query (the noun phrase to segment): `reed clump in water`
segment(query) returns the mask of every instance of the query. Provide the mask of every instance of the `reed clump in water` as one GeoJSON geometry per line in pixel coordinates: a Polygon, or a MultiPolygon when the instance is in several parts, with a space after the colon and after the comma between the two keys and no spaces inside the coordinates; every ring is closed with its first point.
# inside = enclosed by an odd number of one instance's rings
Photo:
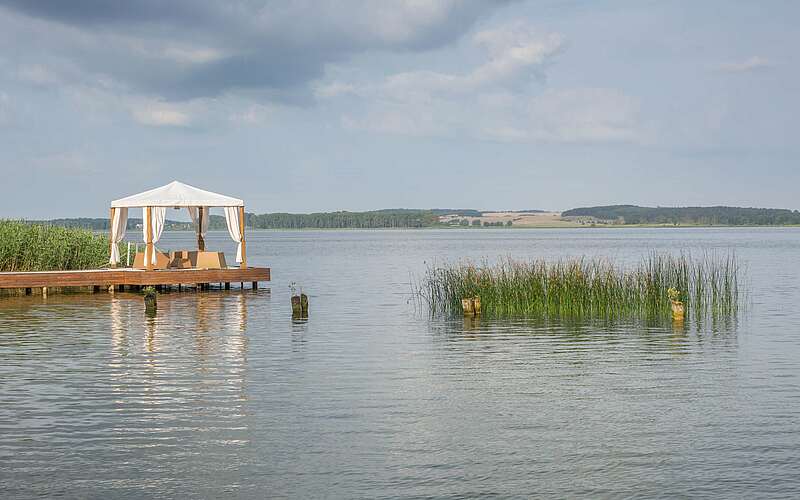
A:
{"type": "Polygon", "coordinates": [[[464,263],[439,267],[430,267],[416,291],[432,314],[461,315],[461,298],[480,296],[484,314],[496,317],[556,317],[579,316],[610,317],[667,317],[671,314],[670,287],[678,290],[687,310],[696,314],[735,315],[738,309],[740,267],[735,255],[709,256],[696,260],[685,254],[677,256],[653,253],[632,267],[617,266],[607,260],[583,258],[550,262],[544,260],[522,261],[508,259],[495,265],[464,263]]]}
{"type": "Polygon", "coordinates": [[[0,272],[12,272],[62,270],[76,270],[98,268],[107,264],[109,256],[109,241],[107,237],[95,234],[88,230],[44,225],[34,225],[19,221],[0,220],[0,272]]]}

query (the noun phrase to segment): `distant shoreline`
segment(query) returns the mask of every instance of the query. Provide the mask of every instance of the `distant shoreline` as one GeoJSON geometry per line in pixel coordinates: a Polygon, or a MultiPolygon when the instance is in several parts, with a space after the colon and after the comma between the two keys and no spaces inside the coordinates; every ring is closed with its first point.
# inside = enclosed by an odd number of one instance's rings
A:
{"type": "MultiPolygon", "coordinates": [[[[329,232],[338,231],[373,231],[377,232],[426,231],[453,231],[457,230],[472,231],[497,231],[546,230],[550,229],[567,230],[585,230],[612,229],[616,230],[631,229],[709,229],[720,228],[731,229],[740,228],[744,229],[763,228],[800,228],[800,224],[784,225],[674,225],[637,225],[631,224],[625,225],[621,224],[609,225],[585,226],[521,226],[499,227],[464,227],[442,226],[383,228],[316,228],[312,227],[302,228],[246,228],[248,232],[288,232],[321,231],[329,232]]],[[[182,229],[166,230],[163,232],[176,233],[192,233],[192,230],[182,229]]],[[[221,229],[208,230],[208,233],[222,233],[227,234],[227,230],[221,229]]]]}
{"type": "MultiPolygon", "coordinates": [[[[280,213],[246,214],[246,226],[253,229],[276,230],[327,229],[421,229],[444,228],[526,228],[537,229],[616,227],[664,228],[673,227],[800,227],[800,210],[716,206],[700,207],[646,207],[631,205],[611,205],[571,209],[563,212],[538,210],[514,211],[496,211],[468,209],[389,209],[360,212],[280,213]]],[[[108,230],[109,222],[107,218],[63,218],[27,222],[31,224],[39,224],[95,230],[108,230]]],[[[166,219],[165,231],[194,230],[192,222],[166,219]]],[[[226,230],[225,218],[212,210],[209,219],[209,230],[226,230]]],[[[128,231],[141,227],[141,219],[132,217],[128,219],[128,231]]]]}

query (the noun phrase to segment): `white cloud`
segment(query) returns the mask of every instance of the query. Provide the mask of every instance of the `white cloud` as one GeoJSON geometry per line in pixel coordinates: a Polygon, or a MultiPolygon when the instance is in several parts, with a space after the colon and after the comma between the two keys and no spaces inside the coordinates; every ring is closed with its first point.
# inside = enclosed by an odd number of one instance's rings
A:
{"type": "Polygon", "coordinates": [[[156,37],[144,38],[119,34],[106,34],[106,42],[110,45],[115,46],[145,59],[169,61],[180,64],[190,64],[201,65],[218,61],[222,59],[228,55],[223,49],[177,42],[173,40],[156,37]]]}
{"type": "Polygon", "coordinates": [[[186,112],[176,109],[175,107],[162,104],[151,104],[136,108],[132,110],[134,119],[141,124],[151,126],[160,126],[183,127],[190,125],[190,117],[186,112]]]}
{"type": "Polygon", "coordinates": [[[453,74],[430,71],[412,71],[388,76],[378,90],[393,98],[400,99],[418,98],[424,95],[439,94],[469,93],[479,91],[488,87],[508,84],[517,79],[529,77],[559,52],[563,45],[563,38],[557,34],[541,34],[519,23],[503,28],[479,32],[474,38],[474,42],[487,50],[489,57],[485,63],[464,74],[453,74]]]}
{"type": "Polygon", "coordinates": [[[347,83],[337,82],[323,84],[322,82],[314,86],[314,95],[318,98],[330,98],[342,95],[355,93],[357,89],[355,85],[347,83]]]}
{"type": "Polygon", "coordinates": [[[590,142],[633,141],[638,139],[638,101],[614,89],[584,88],[537,90],[535,83],[543,81],[544,70],[564,47],[564,38],[557,34],[542,34],[523,24],[514,24],[476,33],[472,42],[486,53],[486,61],[463,73],[447,73],[431,71],[408,71],[386,76],[382,81],[364,84],[336,81],[320,84],[315,95],[322,102],[345,101],[346,107],[342,121],[346,127],[413,136],[460,136],[512,142],[590,142]]]}
{"type": "Polygon", "coordinates": [[[267,106],[256,104],[252,104],[241,110],[231,113],[229,117],[230,121],[236,124],[245,125],[260,125],[265,124],[272,110],[267,106]]]}
{"type": "Polygon", "coordinates": [[[10,100],[9,95],[3,92],[0,92],[0,126],[6,125],[11,122],[11,117],[10,100]]]}
{"type": "Polygon", "coordinates": [[[36,64],[31,65],[24,65],[19,68],[17,72],[17,75],[20,80],[24,82],[40,86],[44,86],[56,84],[61,81],[54,71],[44,65],[36,64]]]}
{"type": "Polygon", "coordinates": [[[100,173],[98,166],[89,161],[84,153],[77,151],[69,151],[52,154],[49,154],[35,157],[28,160],[31,167],[35,170],[58,174],[77,175],[91,175],[100,173]]]}
{"type": "Polygon", "coordinates": [[[131,92],[173,101],[224,96],[230,93],[269,92],[272,100],[295,103],[299,95],[308,99],[309,85],[323,75],[326,66],[365,52],[380,51],[407,53],[439,48],[457,40],[481,19],[507,4],[511,0],[275,0],[254,2],[250,0],[204,0],[161,2],[146,0],[128,0],[88,6],[83,2],[8,2],[0,10],[0,45],[17,48],[6,55],[17,64],[50,64],[56,61],[68,61],[80,69],[71,76],[88,85],[100,75],[112,78],[131,92]]]}
{"type": "Polygon", "coordinates": [[[722,72],[731,73],[742,73],[765,69],[772,67],[773,65],[770,61],[762,57],[754,56],[742,61],[736,62],[730,62],[717,65],[715,69],[722,72]]]}
{"type": "Polygon", "coordinates": [[[637,139],[637,127],[639,108],[638,101],[614,89],[594,88],[573,89],[548,91],[530,100],[527,110],[528,123],[526,128],[531,139],[536,139],[561,142],[602,142],[629,141],[637,139]]]}

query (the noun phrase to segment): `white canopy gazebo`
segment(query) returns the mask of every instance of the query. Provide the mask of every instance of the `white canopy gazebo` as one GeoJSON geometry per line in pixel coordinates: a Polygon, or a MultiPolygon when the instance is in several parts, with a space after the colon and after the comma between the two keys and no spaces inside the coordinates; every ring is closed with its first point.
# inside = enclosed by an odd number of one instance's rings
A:
{"type": "Polygon", "coordinates": [[[143,239],[146,244],[144,259],[147,269],[151,270],[156,261],[154,245],[160,238],[163,230],[167,207],[186,208],[197,229],[198,250],[203,251],[205,246],[204,239],[207,231],[209,215],[208,210],[212,207],[220,207],[224,209],[228,230],[232,239],[238,243],[236,261],[242,269],[247,267],[246,256],[244,202],[239,199],[203,190],[174,180],[167,185],[120,199],[111,202],[111,249],[110,264],[114,266],[119,263],[120,257],[117,245],[125,236],[129,208],[143,208],[143,239]]]}

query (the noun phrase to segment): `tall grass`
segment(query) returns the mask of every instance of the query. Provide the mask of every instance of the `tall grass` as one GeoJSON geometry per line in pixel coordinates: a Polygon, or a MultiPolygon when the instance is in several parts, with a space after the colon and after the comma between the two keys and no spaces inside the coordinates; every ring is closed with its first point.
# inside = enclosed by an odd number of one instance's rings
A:
{"type": "Polygon", "coordinates": [[[97,268],[107,265],[109,256],[109,239],[86,230],[43,225],[34,225],[18,221],[0,220],[0,272],[19,271],[73,270],[97,268]]]}
{"type": "Polygon", "coordinates": [[[670,287],[678,289],[688,311],[698,315],[735,315],[738,310],[740,267],[735,255],[707,256],[696,260],[685,254],[677,256],[653,253],[631,267],[617,266],[607,260],[583,258],[553,262],[538,260],[526,262],[509,259],[494,265],[465,263],[430,268],[415,289],[432,314],[461,314],[461,298],[480,296],[483,314],[496,317],[557,317],[580,316],[611,317],[657,317],[670,315],[671,305],[667,292],[670,287]]]}

